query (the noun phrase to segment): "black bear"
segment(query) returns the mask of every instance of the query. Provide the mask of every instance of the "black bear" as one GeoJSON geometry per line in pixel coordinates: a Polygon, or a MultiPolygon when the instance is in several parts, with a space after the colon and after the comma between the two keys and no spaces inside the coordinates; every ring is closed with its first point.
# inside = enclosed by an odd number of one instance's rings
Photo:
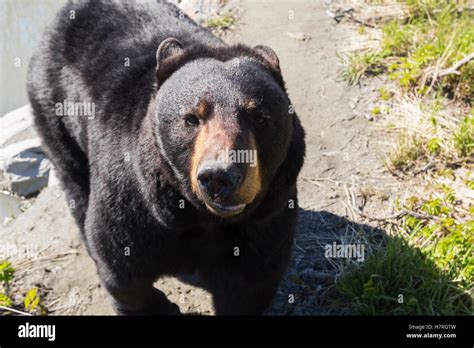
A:
{"type": "Polygon", "coordinates": [[[212,293],[216,314],[261,314],[270,303],[289,262],[297,217],[296,179],[304,161],[304,132],[288,98],[276,54],[267,46],[228,45],[185,15],[176,6],[160,1],[79,1],[68,2],[59,13],[30,63],[27,88],[35,119],[36,128],[63,184],[72,213],[80,228],[83,241],[97,268],[101,282],[110,295],[117,314],[179,314],[178,307],[152,285],[159,277],[167,275],[198,274],[203,287],[212,293]]]}

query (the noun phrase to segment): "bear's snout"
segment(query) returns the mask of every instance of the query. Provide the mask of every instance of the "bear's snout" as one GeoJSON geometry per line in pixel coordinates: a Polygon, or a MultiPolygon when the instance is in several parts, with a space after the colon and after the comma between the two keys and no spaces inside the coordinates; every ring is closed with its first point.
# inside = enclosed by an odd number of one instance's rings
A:
{"type": "Polygon", "coordinates": [[[218,161],[207,160],[199,168],[197,174],[197,178],[199,189],[202,198],[207,208],[213,213],[221,217],[227,217],[238,214],[244,210],[247,205],[241,202],[237,203],[233,203],[235,194],[241,185],[242,179],[245,174],[241,168],[235,164],[218,161]]]}
{"type": "Polygon", "coordinates": [[[200,190],[208,196],[214,201],[226,200],[241,184],[243,175],[242,171],[236,164],[216,161],[205,161],[198,170],[197,177],[200,190]]]}
{"type": "Polygon", "coordinates": [[[240,213],[253,202],[261,190],[261,178],[255,136],[249,129],[242,127],[236,119],[219,115],[214,115],[200,126],[194,142],[193,151],[191,159],[190,174],[192,191],[210,212],[221,217],[229,217],[240,213]]]}

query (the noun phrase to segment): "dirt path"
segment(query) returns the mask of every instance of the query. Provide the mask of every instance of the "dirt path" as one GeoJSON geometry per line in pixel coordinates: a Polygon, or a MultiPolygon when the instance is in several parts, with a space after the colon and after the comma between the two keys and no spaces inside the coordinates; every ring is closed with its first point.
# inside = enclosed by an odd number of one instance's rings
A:
{"type": "MultiPolygon", "coordinates": [[[[357,222],[359,217],[348,208],[347,199],[353,199],[367,213],[387,211],[392,191],[397,189],[397,185],[385,171],[381,157],[383,144],[365,115],[373,87],[348,88],[347,83],[340,81],[340,68],[337,53],[350,49],[357,38],[354,30],[343,24],[337,25],[326,13],[322,2],[306,1],[284,2],[245,0],[240,2],[240,15],[236,29],[224,38],[229,42],[243,42],[250,45],[263,44],[270,46],[277,52],[290,97],[306,131],[307,152],[305,165],[299,180],[300,221],[292,264],[268,313],[273,314],[324,314],[331,312],[325,304],[325,294],[337,273],[324,256],[324,244],[353,240],[355,232],[350,229],[344,217],[357,222]]],[[[22,282],[15,285],[21,291],[37,285],[43,293],[46,305],[55,314],[113,314],[104,292],[99,286],[93,264],[79,243],[77,231],[58,188],[47,188],[38,198],[38,203],[21,216],[15,223],[0,234],[0,239],[26,247],[37,244],[43,258],[33,263],[20,265],[21,257],[15,262],[22,282]]],[[[174,279],[163,279],[156,284],[186,312],[213,313],[209,294],[198,288],[181,283],[174,279]]],[[[365,226],[361,226],[368,233],[373,233],[365,226]]]]}

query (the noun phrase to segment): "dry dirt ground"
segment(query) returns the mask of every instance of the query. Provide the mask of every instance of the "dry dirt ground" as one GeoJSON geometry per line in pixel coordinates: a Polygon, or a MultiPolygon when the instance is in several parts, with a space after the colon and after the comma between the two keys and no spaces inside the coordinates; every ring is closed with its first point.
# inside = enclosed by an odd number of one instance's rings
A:
{"type": "MultiPolygon", "coordinates": [[[[367,214],[376,216],[390,214],[391,196],[401,188],[383,166],[383,155],[386,144],[385,135],[375,128],[365,115],[377,84],[376,80],[367,85],[350,87],[339,77],[342,69],[337,56],[359,44],[357,32],[349,23],[337,23],[327,15],[324,1],[266,1],[245,0],[237,2],[239,15],[236,28],[223,37],[230,43],[241,42],[251,45],[264,44],[272,47],[278,54],[290,97],[306,131],[307,150],[305,164],[299,179],[299,222],[292,263],[267,314],[287,315],[327,314],[333,313],[326,302],[326,294],[339,272],[324,255],[324,245],[334,242],[357,242],[355,230],[361,227],[365,233],[380,233],[369,226],[355,224],[364,222],[350,207],[356,204],[367,214]]],[[[10,260],[17,271],[14,288],[20,302],[28,288],[37,287],[50,314],[113,314],[104,290],[100,287],[93,263],[80,243],[78,230],[71,217],[59,187],[50,187],[42,191],[34,205],[16,219],[14,223],[0,232],[0,240],[16,254],[10,260]]],[[[212,314],[211,296],[199,287],[171,279],[162,279],[155,284],[186,312],[212,314]]]]}

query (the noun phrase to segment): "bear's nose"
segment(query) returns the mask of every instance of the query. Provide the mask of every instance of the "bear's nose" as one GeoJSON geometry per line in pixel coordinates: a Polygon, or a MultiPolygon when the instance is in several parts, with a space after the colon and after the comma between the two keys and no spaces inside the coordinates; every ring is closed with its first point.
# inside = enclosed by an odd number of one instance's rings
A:
{"type": "Polygon", "coordinates": [[[242,180],[242,176],[237,166],[230,164],[212,161],[206,161],[199,169],[197,175],[197,179],[201,190],[209,196],[213,200],[226,198],[238,188],[242,180]]]}

